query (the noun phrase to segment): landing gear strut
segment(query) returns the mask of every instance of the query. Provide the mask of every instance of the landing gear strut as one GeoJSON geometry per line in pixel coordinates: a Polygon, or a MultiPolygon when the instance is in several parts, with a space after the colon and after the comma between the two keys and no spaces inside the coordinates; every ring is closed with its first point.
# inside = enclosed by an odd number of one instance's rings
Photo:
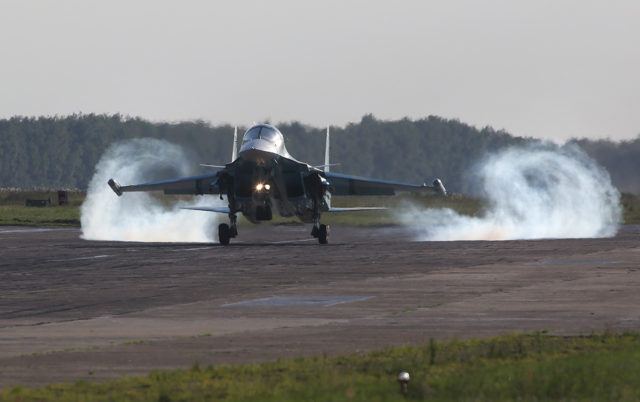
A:
{"type": "Polygon", "coordinates": [[[230,235],[233,239],[234,238],[238,235],[237,226],[236,221],[237,223],[237,216],[234,214],[229,214],[230,222],[230,235]]]}

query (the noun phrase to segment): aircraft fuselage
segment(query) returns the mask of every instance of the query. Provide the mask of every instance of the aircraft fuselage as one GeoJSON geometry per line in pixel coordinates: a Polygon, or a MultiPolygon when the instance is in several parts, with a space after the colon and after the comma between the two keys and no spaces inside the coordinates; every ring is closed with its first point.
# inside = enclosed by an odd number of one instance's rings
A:
{"type": "Polygon", "coordinates": [[[316,199],[323,208],[315,212],[329,209],[330,194],[325,198],[326,202],[322,202],[322,189],[313,185],[323,179],[319,175],[319,170],[293,159],[286,149],[283,135],[273,126],[262,124],[250,128],[244,135],[238,158],[234,163],[233,192],[227,191],[231,213],[239,211],[252,222],[270,220],[274,209],[280,215],[286,217],[296,216],[304,222],[313,222],[316,199]]]}

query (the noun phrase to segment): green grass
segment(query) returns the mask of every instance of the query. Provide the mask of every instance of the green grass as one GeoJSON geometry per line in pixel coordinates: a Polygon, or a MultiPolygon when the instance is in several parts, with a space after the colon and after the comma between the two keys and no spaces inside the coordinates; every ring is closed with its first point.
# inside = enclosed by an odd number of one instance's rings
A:
{"type": "Polygon", "coordinates": [[[640,224],[640,195],[635,195],[627,193],[623,193],[621,197],[621,203],[623,208],[623,212],[624,220],[625,224],[640,224]]]}
{"type": "Polygon", "coordinates": [[[66,206],[44,207],[42,208],[11,205],[0,205],[0,225],[40,226],[80,226],[80,212],[78,207],[74,206],[66,206]]]}
{"type": "Polygon", "coordinates": [[[155,401],[254,400],[265,401],[340,401],[344,400],[383,401],[405,400],[395,377],[401,371],[408,371],[411,376],[407,399],[444,401],[455,400],[604,400],[638,400],[640,396],[640,335],[635,333],[593,335],[585,337],[561,337],[544,335],[543,331],[532,334],[504,336],[481,340],[437,342],[433,340],[424,345],[392,348],[367,353],[336,357],[320,356],[282,360],[260,364],[209,367],[203,368],[196,364],[190,370],[160,371],[145,377],[124,378],[103,383],[80,381],[73,384],[51,385],[38,389],[14,388],[0,391],[0,400],[15,401],[55,400],[62,401],[144,400],[155,401]]]}
{"type": "MultiPolygon", "coordinates": [[[[485,204],[481,199],[456,194],[450,195],[445,198],[430,195],[401,194],[397,196],[383,196],[333,197],[332,206],[339,207],[378,206],[386,207],[390,210],[323,214],[322,222],[329,225],[344,226],[387,226],[401,223],[394,217],[393,210],[403,209],[409,204],[425,208],[450,208],[463,215],[478,216],[482,214],[485,204]]],[[[57,194],[52,191],[13,191],[1,190],[0,195],[0,225],[51,226],[80,226],[80,207],[86,195],[82,192],[69,192],[69,204],[64,206],[55,206],[41,208],[35,207],[25,207],[26,198],[39,199],[46,199],[51,198],[52,204],[56,204],[57,194]]],[[[640,224],[640,196],[624,193],[621,198],[623,209],[623,219],[626,224],[640,224]]],[[[273,220],[262,224],[301,224],[297,218],[283,218],[274,214],[273,220]]],[[[159,197],[168,207],[178,198],[170,196],[159,197]]],[[[241,217],[239,221],[240,225],[245,226],[251,225],[247,220],[241,217]]],[[[180,197],[180,199],[186,200],[190,197],[180,197]]]]}
{"type": "Polygon", "coordinates": [[[84,192],[68,192],[69,204],[61,206],[57,206],[57,192],[51,191],[16,191],[2,190],[0,193],[0,225],[43,226],[80,226],[80,208],[85,196],[84,192]],[[51,200],[51,206],[41,207],[26,207],[24,202],[28,199],[51,200]]]}

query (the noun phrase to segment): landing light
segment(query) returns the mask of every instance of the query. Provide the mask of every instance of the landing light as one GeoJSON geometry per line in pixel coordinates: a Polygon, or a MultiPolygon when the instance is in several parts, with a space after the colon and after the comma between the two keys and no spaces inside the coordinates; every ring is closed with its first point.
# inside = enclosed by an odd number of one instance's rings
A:
{"type": "Polygon", "coordinates": [[[271,186],[269,185],[271,184],[266,184],[258,183],[255,187],[256,191],[260,192],[261,191],[264,189],[265,191],[269,191],[271,186]]]}

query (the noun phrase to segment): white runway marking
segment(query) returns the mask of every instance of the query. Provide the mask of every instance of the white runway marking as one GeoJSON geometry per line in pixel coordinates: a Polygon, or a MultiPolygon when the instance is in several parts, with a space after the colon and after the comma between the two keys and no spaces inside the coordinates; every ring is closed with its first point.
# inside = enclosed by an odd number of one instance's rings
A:
{"type": "Polygon", "coordinates": [[[49,262],[58,262],[75,261],[82,260],[99,259],[103,258],[110,257],[110,255],[98,255],[96,256],[82,257],[67,259],[61,259],[49,260],[49,262]]]}
{"type": "Polygon", "coordinates": [[[472,322],[495,321],[562,321],[566,321],[566,318],[557,318],[551,317],[547,318],[527,317],[502,317],[468,318],[462,318],[440,317],[429,317],[429,320],[441,320],[451,322],[467,322],[474,321],[472,322]]]}
{"type": "Polygon", "coordinates": [[[177,249],[171,250],[174,252],[186,251],[190,251],[205,250],[213,248],[211,247],[199,247],[195,248],[179,249],[177,249]]]}
{"type": "Polygon", "coordinates": [[[313,241],[317,241],[317,239],[313,238],[309,238],[307,239],[301,239],[287,240],[271,242],[268,242],[268,244],[280,244],[291,243],[300,242],[313,241]]]}
{"type": "Polygon", "coordinates": [[[545,260],[541,261],[527,264],[528,265],[588,265],[598,265],[613,264],[625,262],[620,260],[588,260],[584,261],[568,260],[545,260]]]}
{"type": "Polygon", "coordinates": [[[314,306],[329,307],[334,305],[366,300],[373,298],[375,296],[275,296],[271,297],[251,300],[227,304],[222,305],[222,307],[247,306],[265,306],[288,307],[310,307],[314,306]]]}
{"type": "Polygon", "coordinates": [[[10,229],[8,230],[0,229],[0,233],[22,233],[41,232],[45,232],[57,230],[62,230],[60,229],[51,229],[41,228],[37,228],[35,229],[10,229]]]}

